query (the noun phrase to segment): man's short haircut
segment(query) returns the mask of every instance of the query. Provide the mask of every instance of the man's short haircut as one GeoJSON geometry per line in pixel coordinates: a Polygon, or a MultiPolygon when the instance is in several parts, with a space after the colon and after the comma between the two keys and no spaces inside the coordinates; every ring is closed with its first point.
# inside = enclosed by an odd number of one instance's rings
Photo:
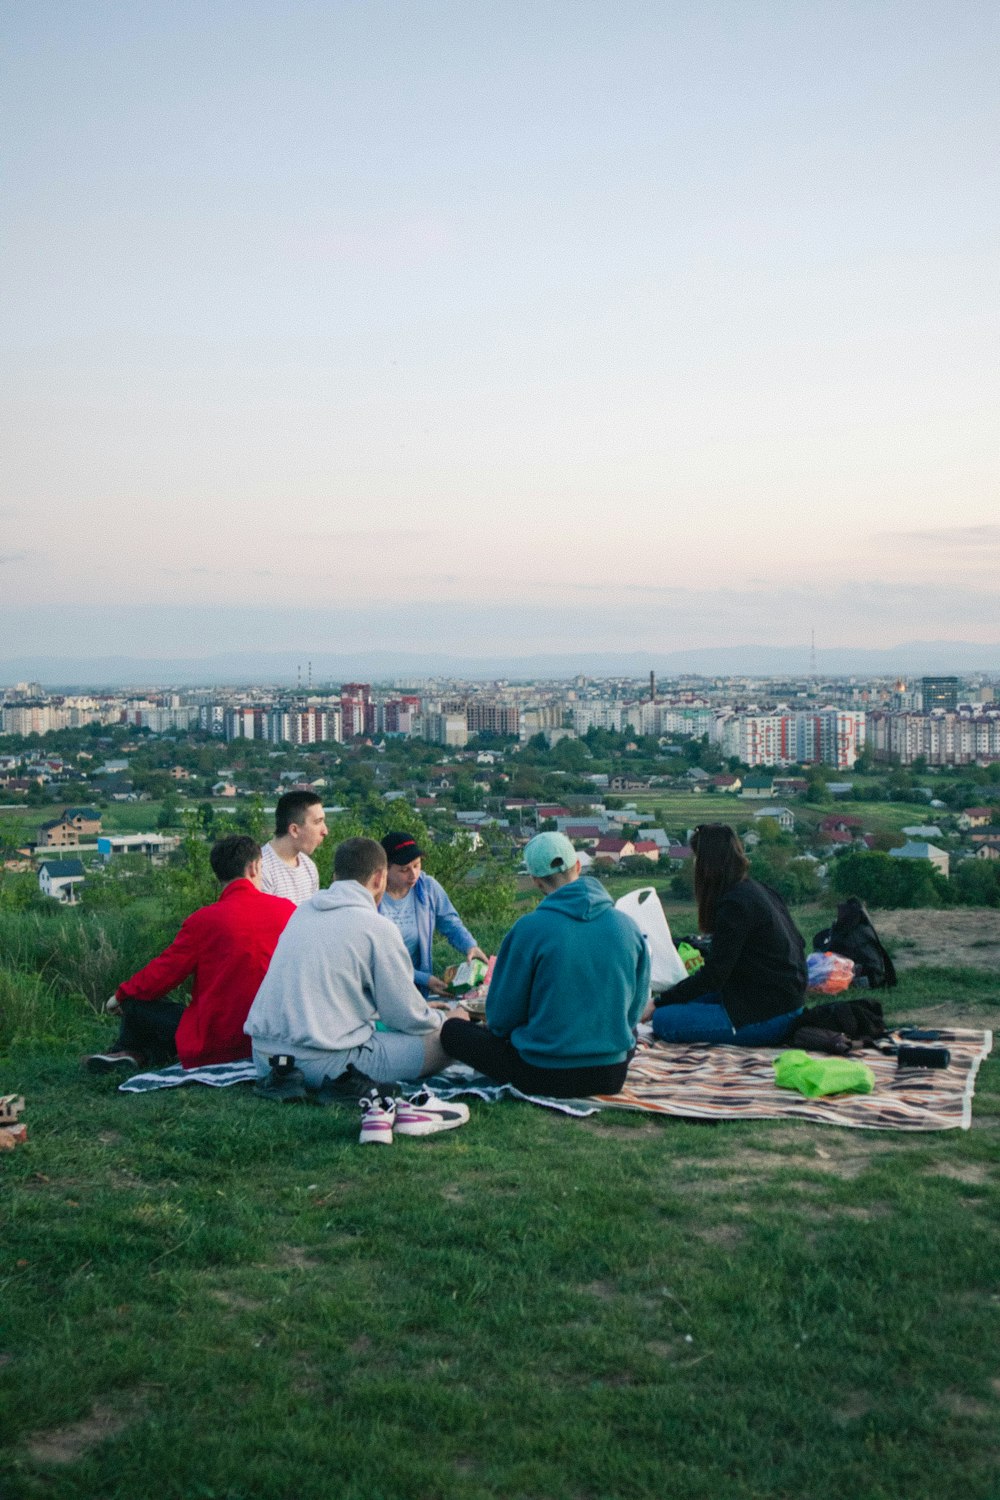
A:
{"type": "Polygon", "coordinates": [[[218,880],[223,883],[243,877],[248,866],[261,858],[261,849],[259,844],[249,836],[233,834],[222,838],[213,845],[209,856],[212,869],[218,880]]]}
{"type": "Polygon", "coordinates": [[[336,881],[353,880],[365,885],[376,872],[387,867],[387,855],[379,842],[365,837],[354,837],[343,841],[337,846],[334,856],[334,875],[336,881]]]}
{"type": "Polygon", "coordinates": [[[275,836],[280,837],[288,834],[291,824],[301,824],[309,807],[322,803],[322,798],[310,790],[301,789],[288,791],[279,797],[275,810],[275,836]]]}

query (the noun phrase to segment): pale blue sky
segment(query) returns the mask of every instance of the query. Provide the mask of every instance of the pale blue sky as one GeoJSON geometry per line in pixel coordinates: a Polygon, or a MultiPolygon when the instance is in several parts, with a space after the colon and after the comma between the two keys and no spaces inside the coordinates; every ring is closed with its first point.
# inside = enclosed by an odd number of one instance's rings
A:
{"type": "MultiPolygon", "coordinates": [[[[994,4],[435,2],[56,3],[3,9],[2,163],[4,476],[0,493],[0,628],[18,652],[39,643],[39,601],[112,605],[74,630],[74,652],[121,647],[115,604],[159,608],[128,615],[134,649],[162,654],[199,627],[185,609],[260,601],[260,637],[305,650],[350,645],[340,613],[327,640],[287,641],[282,608],[358,605],[357,642],[378,633],[377,597],[408,606],[408,647],[648,646],[654,650],[746,640],[884,645],[913,635],[997,640],[998,11],[994,4]]],[[[222,610],[206,653],[245,642],[245,618],[222,610]]]]}

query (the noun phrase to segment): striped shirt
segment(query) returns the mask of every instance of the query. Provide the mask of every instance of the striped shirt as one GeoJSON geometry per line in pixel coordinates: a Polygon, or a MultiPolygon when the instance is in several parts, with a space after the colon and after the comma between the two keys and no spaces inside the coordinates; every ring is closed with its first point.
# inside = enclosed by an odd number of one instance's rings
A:
{"type": "Polygon", "coordinates": [[[262,850],[262,889],[266,893],[283,897],[292,901],[297,905],[309,900],[319,889],[319,878],[317,868],[313,860],[302,852],[297,855],[297,866],[290,866],[276,853],[270,843],[265,843],[262,850]]]}

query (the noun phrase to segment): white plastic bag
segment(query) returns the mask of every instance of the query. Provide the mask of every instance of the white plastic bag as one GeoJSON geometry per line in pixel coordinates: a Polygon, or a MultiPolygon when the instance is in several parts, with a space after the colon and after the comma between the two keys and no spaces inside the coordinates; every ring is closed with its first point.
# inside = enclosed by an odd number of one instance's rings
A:
{"type": "Polygon", "coordinates": [[[651,960],[651,987],[653,991],[664,991],[687,978],[687,972],[676,950],[662,906],[653,887],[643,887],[627,893],[615,903],[616,908],[632,918],[640,928],[648,946],[651,960]]]}

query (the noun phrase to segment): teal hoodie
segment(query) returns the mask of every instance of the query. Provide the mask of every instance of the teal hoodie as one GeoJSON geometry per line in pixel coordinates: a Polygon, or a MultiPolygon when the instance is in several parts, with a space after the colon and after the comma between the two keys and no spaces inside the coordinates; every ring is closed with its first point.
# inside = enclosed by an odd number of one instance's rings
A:
{"type": "Polygon", "coordinates": [[[491,1032],[509,1039],[525,1062],[545,1068],[589,1067],[623,1062],[635,1045],[634,1030],[650,997],[650,964],[645,939],[631,918],[616,910],[607,892],[592,878],[578,878],[547,895],[535,910],[519,919],[501,944],[487,998],[486,1021],[491,1032]]]}

